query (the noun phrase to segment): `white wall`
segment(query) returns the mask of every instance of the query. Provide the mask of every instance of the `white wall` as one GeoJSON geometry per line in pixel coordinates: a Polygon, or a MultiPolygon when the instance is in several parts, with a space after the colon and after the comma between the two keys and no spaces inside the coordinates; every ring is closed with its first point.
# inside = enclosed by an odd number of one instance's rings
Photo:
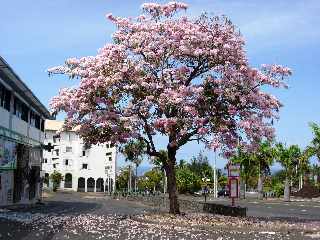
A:
{"type": "MultiPolygon", "coordinates": [[[[95,182],[98,178],[102,178],[105,182],[108,177],[113,179],[114,187],[115,185],[116,156],[116,148],[107,148],[105,144],[93,145],[88,149],[85,150],[82,140],[73,132],[64,132],[60,133],[61,140],[53,144],[53,137],[55,133],[51,131],[46,131],[46,135],[45,144],[51,142],[51,144],[56,145],[54,149],[59,149],[59,155],[58,160],[53,161],[52,158],[57,158],[54,151],[50,152],[45,151],[43,157],[47,159],[47,163],[43,163],[43,170],[50,174],[55,170],[56,170],[65,176],[65,174],[70,173],[72,174],[72,190],[77,191],[78,187],[78,180],[81,176],[86,179],[90,178],[94,178],[95,182]],[[111,152],[112,161],[109,161],[109,156],[105,156],[107,152],[111,152]],[[66,152],[66,147],[72,147],[72,152],[66,152]],[[82,164],[88,164],[88,169],[82,169],[82,164]],[[57,169],[53,168],[53,163],[57,164],[57,169]],[[68,166],[65,165],[65,160],[68,159],[68,166]],[[85,151],[85,156],[81,156],[83,151],[85,151]],[[110,168],[106,173],[106,166],[110,168]]],[[[62,182],[61,187],[64,188],[64,182],[62,182]]]]}

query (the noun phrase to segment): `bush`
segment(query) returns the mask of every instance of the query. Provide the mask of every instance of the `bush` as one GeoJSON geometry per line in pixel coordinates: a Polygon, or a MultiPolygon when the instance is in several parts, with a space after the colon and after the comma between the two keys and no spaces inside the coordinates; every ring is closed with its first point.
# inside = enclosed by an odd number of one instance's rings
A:
{"type": "Polygon", "coordinates": [[[276,184],[272,186],[272,189],[275,194],[275,196],[279,198],[279,197],[283,195],[284,191],[284,184],[282,183],[276,183],[276,184]]]}
{"type": "Polygon", "coordinates": [[[63,179],[63,177],[61,173],[55,170],[50,176],[51,181],[52,179],[53,186],[53,190],[54,192],[57,191],[58,187],[59,187],[61,182],[63,179]]]}

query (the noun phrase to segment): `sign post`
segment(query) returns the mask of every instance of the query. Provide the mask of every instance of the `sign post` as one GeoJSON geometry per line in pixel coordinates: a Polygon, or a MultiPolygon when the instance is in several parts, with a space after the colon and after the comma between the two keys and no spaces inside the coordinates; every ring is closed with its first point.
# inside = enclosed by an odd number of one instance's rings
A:
{"type": "Polygon", "coordinates": [[[229,195],[230,199],[231,197],[232,206],[235,206],[235,198],[239,198],[239,189],[240,171],[240,165],[238,164],[233,164],[229,163],[228,166],[228,177],[229,195]]]}

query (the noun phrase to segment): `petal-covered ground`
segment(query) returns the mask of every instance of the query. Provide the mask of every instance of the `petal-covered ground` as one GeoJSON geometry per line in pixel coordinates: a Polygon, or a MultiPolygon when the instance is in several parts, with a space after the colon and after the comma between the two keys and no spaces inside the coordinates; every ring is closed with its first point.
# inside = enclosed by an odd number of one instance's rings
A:
{"type": "Polygon", "coordinates": [[[114,200],[103,197],[91,197],[74,194],[58,194],[46,201],[44,205],[39,205],[35,207],[10,210],[0,210],[0,239],[29,240],[59,240],[63,239],[80,240],[103,239],[161,239],[190,239],[199,240],[210,239],[214,240],[231,239],[289,239],[320,239],[320,221],[314,220],[289,219],[285,220],[281,219],[257,218],[253,217],[243,218],[230,217],[200,213],[187,213],[183,215],[175,216],[164,213],[159,213],[152,208],[141,204],[122,200],[114,200]]]}

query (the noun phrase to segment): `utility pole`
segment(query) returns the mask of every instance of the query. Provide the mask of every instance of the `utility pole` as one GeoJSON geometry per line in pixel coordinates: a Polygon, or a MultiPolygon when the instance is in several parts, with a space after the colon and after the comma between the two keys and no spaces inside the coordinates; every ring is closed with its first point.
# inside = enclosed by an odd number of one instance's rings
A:
{"type": "Polygon", "coordinates": [[[128,170],[129,170],[128,177],[128,192],[131,192],[131,166],[129,163],[128,170]]]}
{"type": "Polygon", "coordinates": [[[217,183],[217,176],[216,161],[216,156],[217,154],[215,149],[214,151],[215,154],[214,159],[214,164],[213,168],[214,172],[214,198],[215,198],[219,197],[217,195],[217,186],[218,188],[217,183]]]}
{"type": "Polygon", "coordinates": [[[164,187],[163,192],[165,194],[166,194],[167,186],[167,179],[165,169],[163,170],[164,174],[164,184],[163,189],[164,187]]]}

